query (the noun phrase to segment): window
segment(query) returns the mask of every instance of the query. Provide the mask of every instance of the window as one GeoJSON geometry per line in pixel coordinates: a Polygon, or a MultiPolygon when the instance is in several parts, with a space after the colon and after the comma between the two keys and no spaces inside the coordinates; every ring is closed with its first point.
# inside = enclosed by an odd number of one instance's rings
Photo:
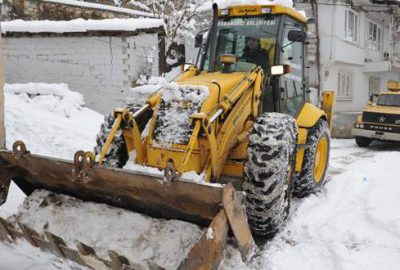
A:
{"type": "Polygon", "coordinates": [[[301,30],[300,26],[296,26],[291,22],[287,23],[283,34],[283,44],[284,48],[281,54],[281,64],[289,64],[291,67],[291,72],[280,77],[281,82],[281,86],[283,91],[281,96],[282,100],[282,112],[290,115],[295,117],[302,105],[304,101],[304,68],[303,57],[304,45],[300,42],[292,42],[288,40],[288,34],[290,30],[301,30]]]}
{"type": "Polygon", "coordinates": [[[353,73],[348,71],[339,71],[338,74],[338,98],[341,99],[346,99],[350,100],[352,98],[353,88],[353,73]]]}
{"type": "Polygon", "coordinates": [[[359,16],[354,12],[350,10],[346,10],[345,17],[345,39],[346,39],[353,42],[358,42],[358,34],[359,16]]]}
{"type": "Polygon", "coordinates": [[[380,93],[380,89],[381,79],[376,77],[370,77],[369,80],[369,95],[371,96],[373,94],[378,94],[380,93]]]}
{"type": "Polygon", "coordinates": [[[381,42],[381,28],[378,27],[378,25],[372,22],[368,22],[368,30],[367,43],[367,47],[372,50],[380,50],[381,42]]]}

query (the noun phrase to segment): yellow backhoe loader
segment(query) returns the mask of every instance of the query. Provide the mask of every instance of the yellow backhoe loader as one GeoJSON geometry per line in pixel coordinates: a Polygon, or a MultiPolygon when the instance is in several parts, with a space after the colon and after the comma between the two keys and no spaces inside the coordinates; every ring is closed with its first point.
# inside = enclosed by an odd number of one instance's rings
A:
{"type": "MultiPolygon", "coordinates": [[[[22,142],[16,142],[12,151],[0,151],[0,203],[5,201],[11,179],[28,195],[36,189],[44,189],[73,196],[81,199],[110,204],[158,218],[177,219],[194,223],[206,228],[203,236],[182,261],[180,269],[218,269],[227,235],[231,232],[244,259],[249,258],[256,248],[253,237],[270,238],[283,227],[288,214],[291,196],[304,197],[319,190],[324,183],[329,158],[330,140],[329,126],[334,98],[332,92],[323,93],[322,110],[307,101],[307,84],[305,50],[307,19],[295,10],[277,4],[236,6],[220,10],[214,3],[212,23],[205,41],[200,34],[196,38],[196,44],[199,49],[199,63],[188,67],[174,80],[149,97],[145,105],[130,104],[114,110],[105,120],[100,130],[94,152],[76,152],[73,163],[30,154],[22,142]],[[158,169],[164,174],[153,175],[122,169],[129,162],[158,169]],[[189,175],[198,175],[202,180],[193,181],[189,175]],[[210,238],[207,234],[211,229],[214,235],[210,238]]],[[[129,260],[113,255],[109,260],[96,257],[92,248],[81,244],[77,250],[66,245],[59,236],[35,231],[23,224],[14,224],[8,220],[0,219],[0,239],[4,240],[25,237],[33,245],[95,268],[102,266],[117,269],[128,269],[129,260]]]]}

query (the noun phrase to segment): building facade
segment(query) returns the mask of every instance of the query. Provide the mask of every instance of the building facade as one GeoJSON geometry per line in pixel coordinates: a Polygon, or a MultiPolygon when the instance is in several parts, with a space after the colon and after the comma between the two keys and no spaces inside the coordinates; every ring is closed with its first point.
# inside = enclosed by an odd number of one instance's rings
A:
{"type": "Polygon", "coordinates": [[[377,4],[372,1],[321,1],[317,4],[305,3],[296,3],[296,8],[305,10],[308,17],[317,17],[318,26],[312,27],[311,41],[309,53],[311,62],[310,83],[313,89],[312,96],[317,97],[316,89],[325,90],[334,90],[336,94],[334,125],[334,137],[349,137],[355,120],[367,103],[371,94],[378,93],[385,90],[385,85],[388,80],[400,80],[400,55],[399,36],[396,25],[398,7],[395,5],[377,4]],[[318,57],[316,46],[319,46],[319,64],[316,60],[318,57]],[[317,41],[317,28],[319,45],[317,41]]]}

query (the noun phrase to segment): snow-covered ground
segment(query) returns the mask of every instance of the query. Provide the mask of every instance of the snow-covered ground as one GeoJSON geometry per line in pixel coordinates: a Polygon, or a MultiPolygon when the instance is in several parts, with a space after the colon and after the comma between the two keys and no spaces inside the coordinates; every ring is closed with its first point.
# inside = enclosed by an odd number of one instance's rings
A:
{"type": "MultiPolygon", "coordinates": [[[[328,182],[321,193],[302,200],[293,200],[288,224],[284,230],[270,242],[261,245],[262,251],[247,266],[242,262],[238,253],[233,244],[227,247],[221,269],[297,269],[302,270],[319,269],[344,269],[365,270],[374,269],[396,270],[400,269],[400,218],[399,173],[400,147],[395,145],[376,144],[367,149],[357,148],[353,140],[333,140],[328,182]]],[[[62,95],[57,91],[41,95],[36,95],[25,87],[9,86],[5,97],[7,140],[8,147],[17,139],[24,140],[29,150],[34,153],[71,159],[77,149],[90,150],[95,142],[95,136],[102,119],[102,115],[81,106],[83,101],[71,92],[67,91],[66,86],[54,85],[54,89],[61,90],[62,95]]],[[[29,246],[27,242],[20,241],[14,247],[0,243],[0,269],[81,269],[81,267],[54,257],[29,246]]],[[[22,204],[25,196],[13,185],[8,202],[0,208],[0,216],[7,217],[17,212],[17,207],[22,204]]],[[[188,225],[181,231],[188,231],[188,225]]]]}

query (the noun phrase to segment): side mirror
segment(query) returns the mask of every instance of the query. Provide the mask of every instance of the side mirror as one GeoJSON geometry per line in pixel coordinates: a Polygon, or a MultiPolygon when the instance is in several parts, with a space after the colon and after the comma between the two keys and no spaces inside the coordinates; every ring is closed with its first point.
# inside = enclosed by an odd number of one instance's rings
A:
{"type": "Polygon", "coordinates": [[[290,73],[291,71],[291,66],[286,64],[282,65],[279,65],[271,66],[271,75],[274,76],[278,76],[290,73]]]}
{"type": "Polygon", "coordinates": [[[197,34],[195,38],[195,48],[197,48],[201,47],[201,46],[203,42],[203,34],[197,34]]]}
{"type": "Polygon", "coordinates": [[[298,30],[290,30],[288,34],[288,40],[292,42],[300,42],[304,43],[307,37],[306,33],[304,31],[298,30]]]}

